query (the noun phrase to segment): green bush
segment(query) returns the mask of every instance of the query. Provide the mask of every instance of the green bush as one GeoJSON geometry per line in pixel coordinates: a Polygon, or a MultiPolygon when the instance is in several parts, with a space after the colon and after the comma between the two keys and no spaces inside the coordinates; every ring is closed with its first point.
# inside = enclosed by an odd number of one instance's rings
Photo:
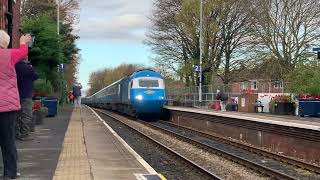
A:
{"type": "Polygon", "coordinates": [[[290,83],[289,88],[290,92],[294,93],[298,95],[306,94],[313,95],[320,95],[320,64],[317,62],[310,62],[312,63],[303,64],[299,64],[288,76],[288,80],[290,83]]]}
{"type": "Polygon", "coordinates": [[[49,96],[53,94],[53,88],[50,82],[51,81],[48,81],[43,79],[39,79],[35,81],[34,84],[34,92],[46,93],[47,96],[49,96]]]}

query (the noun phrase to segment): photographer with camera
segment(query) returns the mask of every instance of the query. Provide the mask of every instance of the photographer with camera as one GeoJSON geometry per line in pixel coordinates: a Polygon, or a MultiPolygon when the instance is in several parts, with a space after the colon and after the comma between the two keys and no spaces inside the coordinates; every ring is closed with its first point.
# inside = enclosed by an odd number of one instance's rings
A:
{"type": "Polygon", "coordinates": [[[10,36],[4,31],[0,29],[0,85],[1,83],[0,92],[0,143],[2,154],[4,167],[4,171],[3,175],[4,179],[13,179],[17,178],[17,151],[15,141],[15,124],[17,116],[17,112],[21,109],[16,74],[15,65],[26,58],[28,54],[28,49],[27,44],[31,41],[31,37],[29,34],[21,36],[20,41],[20,47],[16,49],[7,49],[10,41],[10,36]]]}

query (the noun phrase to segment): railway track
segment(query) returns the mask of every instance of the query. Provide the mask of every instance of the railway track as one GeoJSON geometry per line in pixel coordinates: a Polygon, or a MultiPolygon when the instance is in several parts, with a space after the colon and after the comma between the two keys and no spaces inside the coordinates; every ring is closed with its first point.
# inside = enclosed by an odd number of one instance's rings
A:
{"type": "Polygon", "coordinates": [[[210,134],[203,132],[190,128],[182,126],[166,121],[157,121],[160,123],[164,124],[185,130],[185,131],[189,131],[195,134],[215,140],[241,148],[260,155],[264,156],[283,162],[303,169],[320,174],[320,167],[313,164],[312,164],[288,157],[278,154],[261,149],[250,145],[248,145],[232,140],[222,137],[210,134]]]}
{"type": "MultiPolygon", "coordinates": [[[[242,144],[220,137],[211,135],[188,128],[183,127],[164,121],[152,122],[138,121],[141,123],[153,129],[162,131],[188,143],[189,143],[213,153],[223,156],[223,157],[255,170],[273,178],[280,179],[320,179],[319,171],[319,167],[306,163],[269,152],[247,145],[242,144]]],[[[147,138],[157,142],[158,145],[162,147],[166,147],[167,150],[183,159],[186,163],[191,163],[194,168],[198,168],[207,174],[211,174],[212,178],[208,179],[220,179],[213,173],[199,166],[180,154],[162,144],[156,140],[151,138],[138,129],[134,129],[147,138]]],[[[98,110],[100,112],[119,121],[132,129],[130,125],[121,120],[118,115],[114,116],[104,111],[98,110]]]]}
{"type": "Polygon", "coordinates": [[[169,147],[168,147],[157,140],[153,138],[152,138],[137,128],[134,127],[128,123],[127,123],[121,119],[115,116],[110,113],[107,113],[106,111],[98,109],[95,109],[95,110],[121,123],[127,127],[135,131],[145,138],[151,141],[163,150],[167,152],[177,159],[179,159],[189,166],[195,169],[203,175],[205,175],[206,176],[202,178],[204,179],[223,180],[220,177],[194,162],[190,160],[186,157],[175,151],[169,147]]]}
{"type": "Polygon", "coordinates": [[[271,177],[279,179],[320,179],[319,168],[310,164],[303,163],[303,162],[277,155],[273,153],[269,153],[252,147],[229,141],[225,139],[220,138],[186,128],[180,127],[176,125],[169,123],[164,123],[163,121],[151,123],[140,121],[149,127],[163,131],[183,140],[191,143],[218,154],[222,156],[245,166],[258,171],[271,177]],[[300,169],[307,169],[307,171],[300,169]]]}

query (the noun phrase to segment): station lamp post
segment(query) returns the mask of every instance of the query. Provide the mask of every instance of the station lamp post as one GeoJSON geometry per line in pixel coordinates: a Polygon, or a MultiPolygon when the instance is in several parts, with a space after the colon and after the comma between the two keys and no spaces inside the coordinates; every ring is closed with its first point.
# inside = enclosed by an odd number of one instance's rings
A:
{"type": "Polygon", "coordinates": [[[199,101],[201,104],[202,100],[202,72],[203,74],[202,70],[202,66],[203,50],[203,45],[202,47],[203,43],[203,0],[200,0],[200,42],[199,44],[200,48],[199,46],[200,52],[200,62],[199,67],[200,65],[199,74],[199,101]]]}
{"type": "MultiPolygon", "coordinates": [[[[58,71],[60,71],[62,80],[60,80],[60,86],[61,90],[60,95],[60,100],[62,100],[63,96],[63,86],[65,81],[64,78],[65,80],[64,73],[64,64],[62,63],[58,65],[58,71]]],[[[57,31],[58,39],[60,34],[60,0],[56,0],[57,6],[57,31]]],[[[58,40],[59,42],[58,46],[59,44],[59,52],[60,50],[60,39],[59,39],[58,40]]],[[[59,59],[59,56],[58,57],[59,59]]]]}
{"type": "Polygon", "coordinates": [[[56,0],[57,6],[57,35],[60,35],[60,0],[56,0]]]}

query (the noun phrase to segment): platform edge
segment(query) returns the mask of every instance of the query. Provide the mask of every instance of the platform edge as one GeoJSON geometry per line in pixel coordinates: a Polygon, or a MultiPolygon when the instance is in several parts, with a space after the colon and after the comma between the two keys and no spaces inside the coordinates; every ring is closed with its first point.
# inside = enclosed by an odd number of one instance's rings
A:
{"type": "Polygon", "coordinates": [[[104,125],[120,142],[137,160],[148,172],[148,173],[153,174],[158,174],[144,159],[129,146],[114,130],[98,115],[91,107],[87,106],[86,107],[88,108],[93,112],[104,125]]]}

